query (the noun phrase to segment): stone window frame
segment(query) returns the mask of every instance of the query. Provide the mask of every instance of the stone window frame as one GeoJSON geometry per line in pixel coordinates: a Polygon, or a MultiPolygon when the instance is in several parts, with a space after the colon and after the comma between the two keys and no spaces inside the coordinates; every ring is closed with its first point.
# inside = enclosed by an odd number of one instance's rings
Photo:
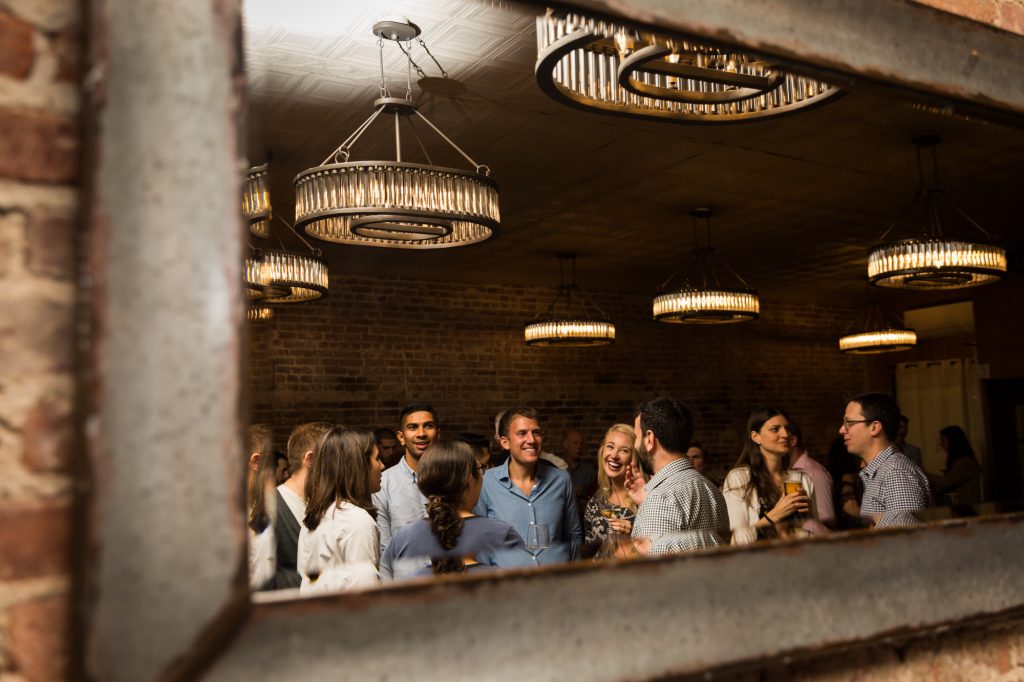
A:
{"type": "MultiPolygon", "coordinates": [[[[247,588],[240,435],[244,419],[242,253],[238,195],[244,101],[239,0],[187,4],[172,0],[97,0],[88,4],[89,68],[85,85],[86,195],[81,263],[78,432],[89,470],[79,478],[77,508],[85,531],[78,534],[72,677],[113,680],[298,678],[459,679],[486,665],[486,679],[648,679],[741,668],[781,656],[797,656],[879,640],[928,634],[959,624],[1005,619],[1024,611],[1024,514],[944,523],[928,528],[838,536],[799,545],[763,546],[623,564],[561,566],[504,575],[408,584],[384,590],[282,602],[272,597],[252,602],[247,588]]],[[[1024,38],[904,0],[766,0],[755,17],[744,0],[690,0],[684,17],[673,0],[578,0],[568,4],[727,43],[803,65],[807,72],[872,80],[996,120],[1021,121],[1024,114],[1024,38]]]]}

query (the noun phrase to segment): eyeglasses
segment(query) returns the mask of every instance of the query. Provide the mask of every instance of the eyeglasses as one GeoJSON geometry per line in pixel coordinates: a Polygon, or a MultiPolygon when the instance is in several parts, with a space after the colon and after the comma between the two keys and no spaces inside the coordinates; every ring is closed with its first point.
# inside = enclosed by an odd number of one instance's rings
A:
{"type": "Polygon", "coordinates": [[[869,423],[874,422],[879,420],[866,419],[856,420],[851,420],[844,418],[842,421],[843,427],[849,430],[852,425],[856,424],[865,423],[869,423]]]}

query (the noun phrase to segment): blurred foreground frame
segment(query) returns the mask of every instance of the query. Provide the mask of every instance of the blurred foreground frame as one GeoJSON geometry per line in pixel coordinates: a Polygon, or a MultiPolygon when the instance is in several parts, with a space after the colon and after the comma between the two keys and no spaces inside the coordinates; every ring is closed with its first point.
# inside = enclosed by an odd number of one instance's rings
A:
{"type": "MultiPolygon", "coordinates": [[[[181,3],[176,0],[95,0],[87,5],[90,41],[86,99],[84,247],[81,261],[78,435],[89,465],[79,482],[71,678],[100,680],[255,679],[462,679],[486,671],[486,679],[659,679],[747,669],[856,646],[926,636],[949,628],[1008,622],[1024,614],[1024,515],[1009,515],[791,544],[773,544],[632,563],[560,566],[503,575],[429,581],[362,593],[252,603],[247,585],[240,449],[246,401],[243,391],[244,308],[239,286],[244,234],[237,204],[244,85],[239,2],[181,3]],[[608,613],[623,614],[612,628],[608,613]]],[[[869,80],[926,103],[1017,126],[1024,120],[1024,38],[904,0],[764,0],[754,13],[747,0],[597,0],[557,4],[736,46],[775,58],[796,71],[839,81],[869,80]]]]}

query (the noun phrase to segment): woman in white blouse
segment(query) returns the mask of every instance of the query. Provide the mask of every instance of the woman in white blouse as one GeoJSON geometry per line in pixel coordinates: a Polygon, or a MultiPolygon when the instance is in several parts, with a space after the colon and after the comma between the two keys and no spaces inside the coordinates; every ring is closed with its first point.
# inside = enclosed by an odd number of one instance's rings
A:
{"type": "Polygon", "coordinates": [[[803,471],[788,469],[790,448],[787,414],[780,409],[771,406],[754,409],[748,420],[744,448],[735,468],[728,473],[723,486],[723,493],[727,503],[733,544],[748,544],[760,539],[795,534],[793,528],[812,533],[827,532],[815,519],[813,482],[803,471]]]}
{"type": "Polygon", "coordinates": [[[372,432],[335,427],[325,433],[318,442],[305,488],[306,512],[298,541],[297,564],[301,577],[300,592],[347,590],[375,585],[378,581],[379,537],[371,495],[380,489],[381,475],[384,468],[372,432]]]}

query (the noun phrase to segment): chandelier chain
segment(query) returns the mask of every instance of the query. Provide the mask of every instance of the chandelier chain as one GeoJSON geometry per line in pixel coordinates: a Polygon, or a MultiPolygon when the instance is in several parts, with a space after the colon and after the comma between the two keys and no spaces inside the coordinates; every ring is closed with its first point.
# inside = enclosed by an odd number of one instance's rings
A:
{"type": "MultiPolygon", "coordinates": [[[[448,78],[449,75],[437,59],[431,52],[422,38],[417,37],[417,41],[427,54],[434,62],[439,69],[441,73],[443,78],[448,78]]],[[[421,77],[423,77],[422,71],[420,71],[421,77]]]]}
{"type": "MultiPolygon", "coordinates": [[[[400,42],[396,41],[396,44],[402,52],[406,55],[410,68],[414,68],[421,79],[427,77],[426,73],[423,70],[411,57],[411,48],[408,50],[402,46],[400,42]]],[[[420,40],[421,44],[422,40],[420,40]]],[[[410,89],[411,91],[411,84],[410,89]]]]}
{"type": "Polygon", "coordinates": [[[380,79],[378,84],[379,90],[379,96],[382,98],[390,96],[386,83],[385,76],[383,51],[384,53],[383,38],[378,38],[380,74],[380,79]]]}

